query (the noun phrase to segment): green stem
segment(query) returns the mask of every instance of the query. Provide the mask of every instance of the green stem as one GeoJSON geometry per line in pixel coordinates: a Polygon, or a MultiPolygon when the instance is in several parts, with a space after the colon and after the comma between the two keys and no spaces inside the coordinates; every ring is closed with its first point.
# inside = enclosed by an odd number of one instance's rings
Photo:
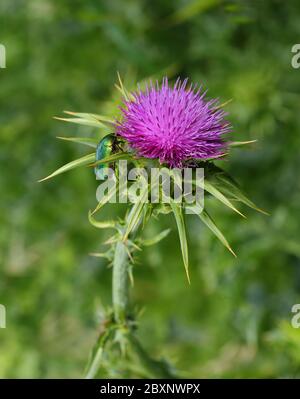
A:
{"type": "Polygon", "coordinates": [[[85,377],[87,379],[94,379],[101,365],[104,349],[101,345],[97,350],[97,352],[89,369],[85,377]]]}
{"type": "MultiPolygon", "coordinates": [[[[167,363],[153,359],[149,356],[136,337],[134,333],[128,324],[129,306],[129,275],[128,271],[129,257],[127,242],[121,239],[116,243],[113,264],[112,287],[112,297],[114,321],[114,337],[118,332],[122,332],[121,336],[125,338],[139,359],[144,368],[151,376],[161,378],[176,378],[167,363]]],[[[112,338],[111,330],[99,337],[99,339],[87,373],[86,378],[94,378],[97,374],[102,362],[104,347],[107,341],[112,338]]],[[[131,235],[131,237],[136,235],[138,224],[131,235]]]]}
{"type": "Polygon", "coordinates": [[[119,240],[116,245],[113,264],[112,291],[113,309],[114,311],[115,321],[120,324],[125,324],[128,311],[129,302],[128,275],[128,254],[125,243],[119,240]]]}
{"type": "MultiPolygon", "coordinates": [[[[113,272],[112,291],[113,301],[114,317],[116,322],[121,325],[125,325],[128,317],[129,299],[129,294],[128,259],[128,254],[125,242],[119,241],[116,246],[113,264],[113,272]]],[[[163,378],[176,378],[168,366],[165,362],[152,359],[141,345],[133,332],[129,328],[127,332],[127,338],[129,341],[131,347],[138,357],[141,363],[147,371],[152,377],[163,378]]]]}
{"type": "Polygon", "coordinates": [[[100,368],[103,356],[104,350],[105,345],[108,339],[110,334],[109,333],[105,333],[99,337],[98,342],[96,346],[96,351],[94,355],[92,357],[91,362],[86,373],[85,378],[86,379],[92,379],[96,376],[99,369],[100,368]]]}
{"type": "Polygon", "coordinates": [[[129,340],[131,344],[131,346],[135,353],[138,357],[140,362],[145,370],[149,373],[152,378],[158,378],[173,379],[178,378],[174,373],[168,363],[161,360],[157,360],[152,358],[146,351],[142,346],[139,341],[134,334],[131,333],[129,336],[129,340]]]}

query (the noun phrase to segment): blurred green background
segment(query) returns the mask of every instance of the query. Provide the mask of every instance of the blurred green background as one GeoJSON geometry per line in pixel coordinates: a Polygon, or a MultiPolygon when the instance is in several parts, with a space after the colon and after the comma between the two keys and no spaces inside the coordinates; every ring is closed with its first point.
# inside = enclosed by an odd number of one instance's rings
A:
{"type": "MultiPolygon", "coordinates": [[[[299,189],[300,105],[299,85],[300,71],[291,67],[291,48],[300,38],[299,1],[145,0],[0,0],[0,40],[7,48],[7,69],[0,69],[0,158],[1,162],[0,301],[7,309],[7,329],[0,329],[0,377],[22,378],[81,377],[91,348],[96,338],[102,306],[110,305],[111,271],[104,261],[90,257],[89,253],[101,250],[105,234],[89,225],[86,212],[96,205],[95,193],[97,185],[91,169],[81,168],[39,185],[37,180],[63,164],[84,154],[85,150],[75,144],[60,142],[54,136],[96,136],[97,129],[65,124],[51,119],[65,110],[111,114],[117,70],[131,83],[152,76],[188,77],[209,87],[209,96],[218,96],[223,102],[232,97],[233,102],[228,106],[236,140],[259,139],[258,143],[250,149],[235,149],[222,166],[232,174],[257,204],[271,213],[269,217],[244,208],[248,220],[243,220],[222,206],[207,200],[208,207],[238,255],[235,260],[202,224],[192,215],[188,221],[192,285],[187,287],[174,220],[168,215],[148,227],[149,236],[171,225],[173,231],[163,242],[142,252],[135,270],[134,302],[145,311],[140,319],[139,335],[152,356],[169,358],[185,376],[196,377],[300,377],[300,329],[291,328],[291,305],[300,302],[300,193],[299,189]]],[[[118,213],[117,206],[109,206],[110,215],[118,213]]]]}

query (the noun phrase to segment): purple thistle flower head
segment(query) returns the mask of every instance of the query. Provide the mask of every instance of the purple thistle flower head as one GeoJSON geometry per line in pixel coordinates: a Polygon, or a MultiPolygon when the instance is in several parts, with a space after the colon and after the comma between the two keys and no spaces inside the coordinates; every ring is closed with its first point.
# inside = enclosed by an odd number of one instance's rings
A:
{"type": "Polygon", "coordinates": [[[125,105],[122,109],[123,120],[117,123],[117,134],[127,140],[130,146],[137,151],[138,155],[148,158],[158,158],[161,163],[165,163],[171,167],[183,167],[186,160],[215,158],[223,154],[227,144],[223,141],[223,135],[231,130],[231,125],[223,118],[227,115],[220,107],[217,99],[205,101],[206,92],[192,85],[187,88],[187,79],[182,82],[178,79],[173,87],[169,86],[167,78],[164,78],[160,88],[157,82],[155,86],[151,83],[143,93],[140,89],[133,96],[132,100],[123,101],[125,105]]]}

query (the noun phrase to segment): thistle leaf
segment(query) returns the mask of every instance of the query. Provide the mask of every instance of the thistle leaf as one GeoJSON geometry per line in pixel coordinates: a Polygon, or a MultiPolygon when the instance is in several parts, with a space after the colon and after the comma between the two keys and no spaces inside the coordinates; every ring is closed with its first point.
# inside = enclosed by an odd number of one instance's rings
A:
{"type": "Polygon", "coordinates": [[[88,216],[89,221],[94,227],[99,228],[116,228],[116,222],[112,220],[110,221],[98,221],[92,216],[92,212],[90,210],[88,216]]]}
{"type": "Polygon", "coordinates": [[[112,260],[112,256],[109,252],[108,250],[108,252],[98,253],[89,253],[90,256],[101,258],[104,258],[110,261],[112,260]]]}
{"type": "Polygon", "coordinates": [[[153,212],[153,208],[152,204],[145,204],[145,206],[143,210],[143,220],[142,227],[144,230],[144,228],[151,217],[153,212]]]}
{"type": "Polygon", "coordinates": [[[215,235],[230,252],[236,257],[236,255],[230,246],[227,240],[223,234],[216,225],[215,223],[208,213],[204,210],[198,215],[202,221],[215,235]]]}
{"type": "Polygon", "coordinates": [[[68,118],[54,117],[54,119],[66,122],[87,126],[99,128],[107,128],[107,126],[103,123],[99,121],[90,119],[76,118],[68,118]]]}
{"type": "Polygon", "coordinates": [[[85,156],[70,162],[61,167],[48,176],[38,181],[39,182],[41,182],[47,180],[65,172],[78,167],[89,164],[91,162],[95,159],[95,153],[90,154],[86,155],[85,156]]]}
{"type": "Polygon", "coordinates": [[[133,159],[132,153],[120,152],[108,156],[89,165],[89,166],[93,167],[98,165],[101,164],[110,163],[119,160],[128,160],[133,159]]]}
{"type": "Polygon", "coordinates": [[[140,193],[140,198],[132,207],[127,218],[127,223],[125,227],[125,231],[123,237],[123,241],[125,241],[128,237],[131,232],[137,227],[140,220],[144,208],[147,204],[148,190],[148,184],[146,184],[141,188],[140,193]]]}
{"type": "Polygon", "coordinates": [[[231,147],[237,147],[245,145],[254,143],[258,141],[259,140],[252,140],[248,141],[238,141],[230,142],[229,145],[231,147]]]}
{"type": "Polygon", "coordinates": [[[188,249],[186,232],[184,216],[182,211],[182,207],[181,204],[176,203],[172,200],[170,204],[176,221],[179,236],[183,261],[185,269],[188,282],[190,284],[189,268],[188,249]]]}
{"type": "Polygon", "coordinates": [[[220,201],[230,208],[236,212],[241,216],[245,218],[245,217],[231,202],[227,197],[223,194],[210,182],[206,179],[204,182],[204,189],[220,201]]]}
{"type": "Polygon", "coordinates": [[[156,236],[150,239],[143,239],[141,240],[141,244],[144,246],[151,246],[156,244],[162,240],[168,235],[171,230],[172,229],[166,229],[161,232],[156,236]]]}
{"type": "Polygon", "coordinates": [[[213,108],[214,111],[216,111],[226,106],[234,100],[232,99],[230,99],[226,101],[225,102],[220,104],[213,108]]]}
{"type": "Polygon", "coordinates": [[[255,203],[254,203],[248,198],[246,196],[239,187],[237,183],[231,178],[225,174],[222,174],[217,176],[218,180],[222,182],[222,186],[221,184],[220,189],[221,190],[228,195],[230,195],[235,199],[243,203],[249,207],[257,211],[266,215],[270,215],[267,212],[257,207],[255,203]]]}
{"type": "MultiPolygon", "coordinates": [[[[224,152],[224,153],[213,156],[214,157],[204,158],[198,159],[198,161],[209,161],[218,160],[218,159],[226,157],[229,153],[228,152],[224,152]]],[[[197,160],[196,157],[195,159],[197,160]]]]}
{"type": "Polygon", "coordinates": [[[123,82],[119,73],[120,72],[117,72],[118,82],[119,80],[119,85],[115,84],[115,86],[120,92],[122,94],[126,101],[128,101],[134,97],[128,92],[124,86],[123,82]]]}
{"type": "Polygon", "coordinates": [[[169,204],[160,203],[156,205],[155,206],[153,212],[154,217],[158,217],[159,214],[168,214],[173,211],[169,205],[169,204]]]}
{"type": "Polygon", "coordinates": [[[109,238],[103,243],[106,245],[110,245],[114,244],[118,242],[120,237],[119,238],[119,233],[118,233],[116,234],[115,234],[109,238]]]}
{"type": "Polygon", "coordinates": [[[91,215],[93,215],[97,212],[106,204],[110,201],[110,199],[117,195],[118,191],[118,184],[114,184],[112,188],[108,190],[107,194],[104,195],[101,199],[96,207],[92,212],[91,210],[91,215]]]}
{"type": "Polygon", "coordinates": [[[71,137],[65,137],[57,136],[57,138],[61,140],[73,142],[81,144],[94,148],[96,148],[98,143],[98,140],[93,138],[89,138],[71,137]]]}
{"type": "Polygon", "coordinates": [[[66,114],[74,116],[81,119],[91,120],[92,121],[94,120],[106,123],[113,124],[114,126],[115,122],[115,121],[108,117],[102,115],[86,113],[80,113],[68,111],[64,111],[66,114]]]}

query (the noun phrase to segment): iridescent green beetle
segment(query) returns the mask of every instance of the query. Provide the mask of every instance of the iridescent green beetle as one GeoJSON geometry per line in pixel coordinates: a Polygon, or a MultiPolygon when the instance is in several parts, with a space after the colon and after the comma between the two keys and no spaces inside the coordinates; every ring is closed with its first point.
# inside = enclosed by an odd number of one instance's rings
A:
{"type": "MultiPolygon", "coordinates": [[[[97,146],[96,151],[96,161],[98,161],[111,155],[116,151],[117,147],[117,139],[115,135],[113,134],[109,134],[107,135],[101,139],[97,146]]],[[[105,163],[106,164],[100,164],[96,165],[94,171],[95,169],[96,179],[99,180],[103,180],[108,177],[107,172],[105,169],[109,167],[109,164],[105,163]]]]}

